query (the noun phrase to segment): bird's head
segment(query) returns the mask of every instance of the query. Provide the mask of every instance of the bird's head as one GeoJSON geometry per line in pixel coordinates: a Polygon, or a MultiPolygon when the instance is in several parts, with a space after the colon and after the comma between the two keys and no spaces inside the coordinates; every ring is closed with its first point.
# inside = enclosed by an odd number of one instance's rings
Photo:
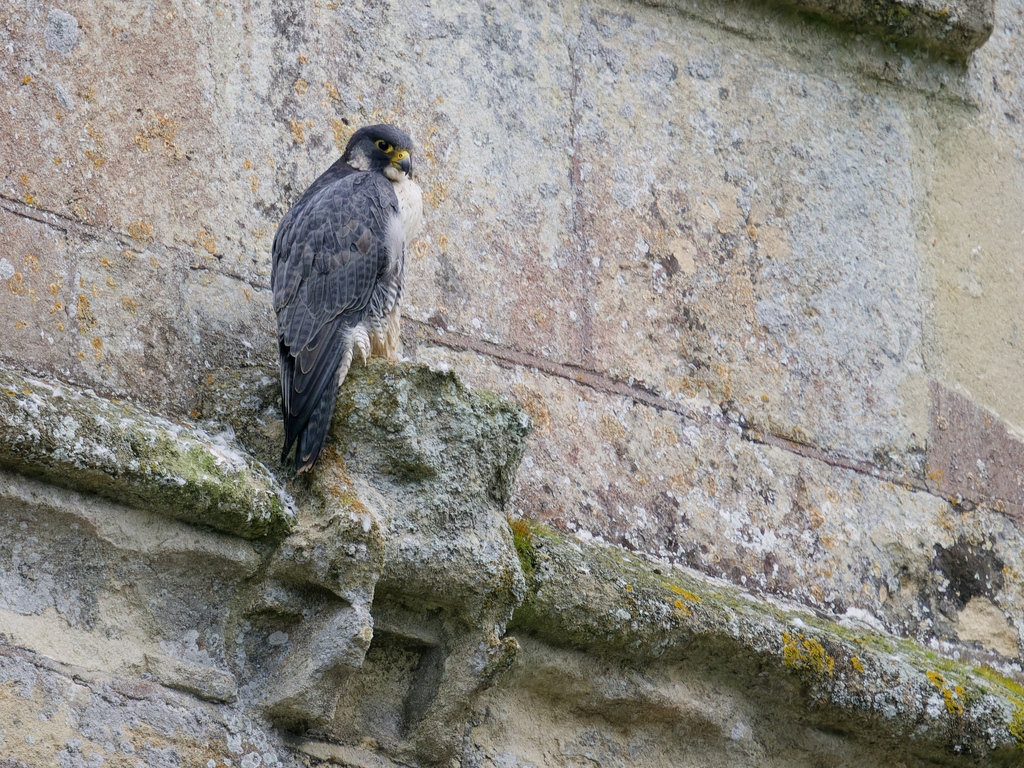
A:
{"type": "Polygon", "coordinates": [[[412,177],[411,155],[413,146],[410,136],[402,130],[387,124],[364,127],[355,132],[348,142],[342,159],[351,166],[360,170],[381,170],[391,181],[400,181],[404,176],[412,177]]]}

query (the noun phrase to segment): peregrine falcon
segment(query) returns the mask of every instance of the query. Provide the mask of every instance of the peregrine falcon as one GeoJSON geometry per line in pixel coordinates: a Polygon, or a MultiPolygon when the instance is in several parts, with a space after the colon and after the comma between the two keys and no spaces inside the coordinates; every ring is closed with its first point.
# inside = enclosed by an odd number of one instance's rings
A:
{"type": "Polygon", "coordinates": [[[351,137],[341,158],[316,179],[280,222],[273,242],[272,281],[274,309],[277,315],[285,436],[283,462],[296,442],[295,468],[298,474],[312,467],[324,445],[333,415],[338,388],[345,378],[357,348],[365,363],[368,354],[393,354],[398,342],[407,248],[418,229],[422,210],[422,193],[412,178],[411,154],[413,147],[410,135],[393,126],[384,124],[361,128],[351,137]]]}

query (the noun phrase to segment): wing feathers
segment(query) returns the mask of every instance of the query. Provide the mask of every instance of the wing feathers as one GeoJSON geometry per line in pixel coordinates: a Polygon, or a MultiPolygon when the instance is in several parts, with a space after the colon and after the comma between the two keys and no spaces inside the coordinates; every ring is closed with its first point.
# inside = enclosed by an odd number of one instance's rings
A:
{"type": "Polygon", "coordinates": [[[283,219],[274,238],[272,288],[278,322],[282,393],[285,427],[284,461],[296,441],[295,469],[300,473],[313,465],[326,440],[334,410],[338,387],[350,367],[356,342],[363,354],[365,347],[391,349],[397,340],[397,308],[402,294],[405,260],[405,232],[400,223],[398,198],[390,181],[378,172],[342,173],[335,166],[315,182],[283,219]]]}

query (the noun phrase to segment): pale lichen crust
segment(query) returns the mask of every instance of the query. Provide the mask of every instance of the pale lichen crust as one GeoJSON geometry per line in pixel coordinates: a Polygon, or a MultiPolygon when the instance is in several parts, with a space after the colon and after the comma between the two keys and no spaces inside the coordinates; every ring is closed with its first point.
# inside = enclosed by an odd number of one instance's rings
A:
{"type": "Polygon", "coordinates": [[[295,518],[290,500],[271,474],[259,463],[239,450],[230,434],[209,435],[197,427],[181,425],[150,413],[137,406],[113,400],[60,383],[40,381],[10,370],[0,372],[0,466],[60,485],[104,496],[124,504],[251,539],[287,532],[295,518]]]}
{"type": "Polygon", "coordinates": [[[620,659],[634,666],[676,661],[695,655],[712,658],[740,674],[752,658],[759,674],[796,678],[814,710],[828,709],[823,718],[841,722],[866,716],[894,740],[908,738],[939,753],[992,757],[1018,751],[1024,742],[1024,688],[988,666],[948,658],[911,640],[853,628],[800,607],[750,595],[730,585],[686,570],[655,564],[614,548],[552,532],[516,521],[520,558],[526,551],[529,559],[527,596],[507,629],[512,633],[529,632],[546,641],[620,659]]]}

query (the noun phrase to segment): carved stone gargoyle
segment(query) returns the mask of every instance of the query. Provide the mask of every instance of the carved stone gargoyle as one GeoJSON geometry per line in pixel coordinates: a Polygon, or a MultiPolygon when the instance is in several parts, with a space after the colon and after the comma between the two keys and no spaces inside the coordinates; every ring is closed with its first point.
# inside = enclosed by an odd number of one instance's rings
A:
{"type": "Polygon", "coordinates": [[[12,516],[12,552],[39,549],[24,580],[4,593],[27,598],[12,610],[26,617],[25,626],[12,622],[9,639],[33,647],[63,662],[103,669],[124,678],[147,677],[210,702],[226,702],[250,715],[262,716],[307,751],[319,741],[382,753],[404,763],[446,765],[459,749],[474,698],[511,664],[519,644],[501,636],[526,587],[503,508],[530,429],[527,417],[513,405],[488,393],[468,391],[455,375],[409,364],[373,362],[350,373],[336,408],[330,443],[314,470],[282,486],[267,469],[276,457],[277,386],[264,372],[225,374],[204,393],[201,415],[236,430],[215,436],[94,394],[4,371],[0,404],[0,494],[12,516]],[[55,637],[78,632],[98,649],[79,658],[55,637]],[[56,631],[39,633],[37,625],[53,618],[56,631]],[[76,583],[62,578],[70,558],[76,583]]]}

